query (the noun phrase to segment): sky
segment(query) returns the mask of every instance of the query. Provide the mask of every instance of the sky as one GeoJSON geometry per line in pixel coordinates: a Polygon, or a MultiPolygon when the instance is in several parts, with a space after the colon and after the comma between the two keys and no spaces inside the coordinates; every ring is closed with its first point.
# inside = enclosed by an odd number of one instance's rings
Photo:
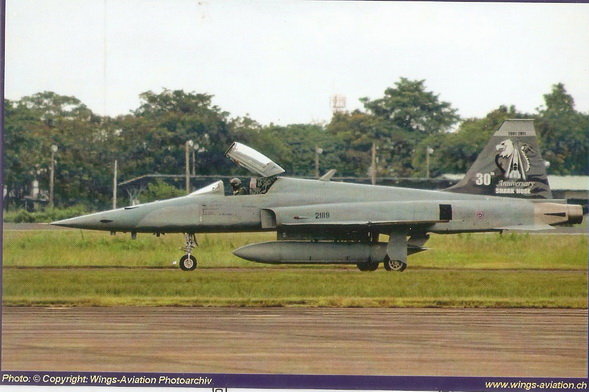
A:
{"type": "Polygon", "coordinates": [[[577,110],[589,113],[589,4],[579,4],[305,1],[71,0],[6,0],[6,55],[5,96],[13,101],[45,90],[76,97],[96,113],[114,116],[129,113],[140,106],[140,94],[146,91],[161,92],[164,88],[213,95],[213,103],[234,117],[247,115],[262,124],[324,123],[330,120],[332,113],[330,99],[335,93],[345,96],[347,110],[361,109],[360,97],[379,98],[402,77],[425,81],[426,88],[452,104],[463,118],[484,116],[501,105],[514,105],[520,111],[533,112],[544,103],[543,98],[555,83],[563,83],[575,100],[577,110]]]}

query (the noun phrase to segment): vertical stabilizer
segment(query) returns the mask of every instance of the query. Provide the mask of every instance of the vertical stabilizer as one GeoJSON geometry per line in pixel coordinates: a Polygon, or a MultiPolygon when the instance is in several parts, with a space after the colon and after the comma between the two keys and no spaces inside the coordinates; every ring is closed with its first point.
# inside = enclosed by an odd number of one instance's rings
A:
{"type": "Polygon", "coordinates": [[[537,143],[533,120],[513,120],[505,121],[491,139],[463,179],[457,184],[446,190],[452,192],[496,196],[551,199],[552,195],[548,182],[545,163],[541,156],[537,143]]]}

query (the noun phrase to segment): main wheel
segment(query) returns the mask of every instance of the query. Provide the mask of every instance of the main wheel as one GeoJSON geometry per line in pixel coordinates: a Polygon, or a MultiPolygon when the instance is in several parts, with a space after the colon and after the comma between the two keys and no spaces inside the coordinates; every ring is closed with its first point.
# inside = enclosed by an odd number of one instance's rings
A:
{"type": "Polygon", "coordinates": [[[388,256],[385,258],[384,265],[386,270],[389,271],[394,271],[401,272],[405,270],[407,266],[407,264],[399,260],[394,260],[390,259],[388,256]]]}
{"type": "Polygon", "coordinates": [[[197,266],[197,261],[195,257],[187,254],[187,255],[182,256],[179,263],[180,264],[180,268],[184,271],[190,271],[194,270],[197,266]]]}
{"type": "Polygon", "coordinates": [[[361,271],[374,271],[378,269],[378,265],[380,265],[376,262],[367,262],[363,263],[359,263],[357,264],[357,268],[361,271]]]}

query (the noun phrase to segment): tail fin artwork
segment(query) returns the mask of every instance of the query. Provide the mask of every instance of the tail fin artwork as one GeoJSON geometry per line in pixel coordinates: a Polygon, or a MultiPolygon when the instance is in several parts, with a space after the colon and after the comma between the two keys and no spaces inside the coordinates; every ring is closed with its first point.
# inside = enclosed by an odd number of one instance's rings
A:
{"type": "Polygon", "coordinates": [[[450,192],[498,196],[548,199],[552,199],[552,194],[548,182],[545,163],[541,156],[537,143],[533,120],[510,119],[505,121],[491,139],[463,179],[457,184],[445,190],[450,192]]]}

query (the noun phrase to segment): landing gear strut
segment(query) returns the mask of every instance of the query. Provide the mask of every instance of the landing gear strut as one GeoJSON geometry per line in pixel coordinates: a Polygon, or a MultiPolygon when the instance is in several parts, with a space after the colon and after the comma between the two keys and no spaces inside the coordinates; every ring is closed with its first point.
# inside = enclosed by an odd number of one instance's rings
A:
{"type": "Polygon", "coordinates": [[[401,272],[405,270],[407,266],[407,244],[406,233],[403,231],[393,231],[390,235],[389,241],[387,245],[387,253],[384,262],[384,266],[387,271],[394,271],[401,272]]]}
{"type": "Polygon", "coordinates": [[[185,246],[180,248],[186,252],[186,254],[180,258],[179,265],[180,263],[180,268],[184,271],[190,271],[194,270],[197,266],[197,262],[196,258],[192,255],[192,251],[195,246],[198,246],[195,235],[194,233],[185,233],[185,246]]]}

